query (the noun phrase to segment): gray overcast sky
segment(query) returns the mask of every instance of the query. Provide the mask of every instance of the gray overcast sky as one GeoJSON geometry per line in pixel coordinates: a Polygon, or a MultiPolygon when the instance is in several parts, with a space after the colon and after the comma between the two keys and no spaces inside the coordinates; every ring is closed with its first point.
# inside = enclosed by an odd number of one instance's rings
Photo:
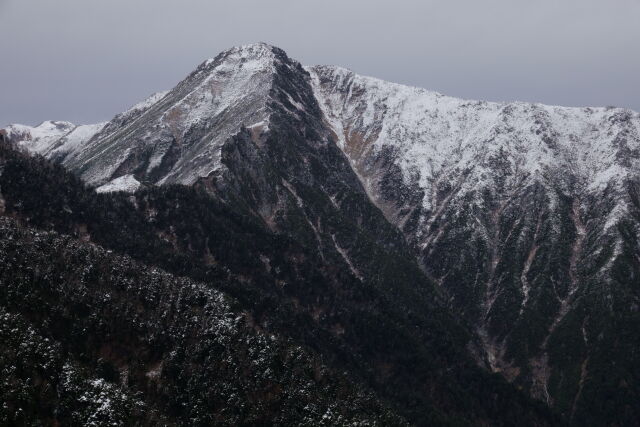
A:
{"type": "Polygon", "coordinates": [[[347,67],[359,73],[435,90],[450,95],[473,99],[530,101],[573,106],[615,105],[640,110],[640,0],[384,0],[232,0],[0,0],[0,126],[15,122],[33,125],[48,119],[87,123],[105,120],[156,91],[171,88],[202,61],[231,46],[263,41],[279,46],[304,64],[333,64],[347,67]]]}

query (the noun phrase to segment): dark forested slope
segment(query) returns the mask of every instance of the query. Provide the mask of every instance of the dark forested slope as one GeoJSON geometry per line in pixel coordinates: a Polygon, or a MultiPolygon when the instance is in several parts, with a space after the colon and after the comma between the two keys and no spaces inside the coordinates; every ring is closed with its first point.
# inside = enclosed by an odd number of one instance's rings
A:
{"type": "MultiPolygon", "coordinates": [[[[238,202],[222,201],[204,187],[162,186],[132,194],[97,194],[68,172],[41,159],[27,157],[4,145],[0,154],[2,173],[0,180],[4,214],[15,218],[21,224],[55,230],[132,257],[149,265],[156,265],[176,274],[188,276],[231,294],[253,327],[289,338],[326,362],[331,369],[346,370],[351,378],[376,393],[378,397],[411,422],[419,424],[509,424],[519,419],[536,426],[555,423],[542,406],[531,401],[497,376],[484,373],[467,355],[466,345],[473,345],[469,334],[440,306],[438,293],[402,249],[402,241],[388,248],[376,243],[377,236],[362,241],[374,247],[368,254],[371,258],[358,263],[371,268],[358,273],[371,279],[358,278],[346,263],[318,256],[315,236],[309,241],[271,230],[262,219],[238,202]]],[[[335,225],[350,230],[354,228],[349,222],[335,225]]],[[[175,393],[184,391],[183,384],[176,387],[175,393]]],[[[189,343],[183,350],[189,354],[192,350],[189,343]]],[[[261,413],[266,418],[278,411],[261,413]]],[[[200,381],[196,374],[189,382],[200,381]]],[[[95,375],[91,364],[89,377],[95,375]]]]}
{"type": "Polygon", "coordinates": [[[346,377],[327,368],[321,360],[290,341],[256,328],[247,312],[211,286],[176,277],[154,267],[150,268],[89,243],[81,243],[71,237],[21,227],[13,220],[2,218],[0,222],[0,323],[0,371],[2,375],[0,423],[6,425],[52,424],[57,425],[164,425],[312,424],[403,424],[402,420],[380,405],[371,393],[366,393],[346,377]]]}

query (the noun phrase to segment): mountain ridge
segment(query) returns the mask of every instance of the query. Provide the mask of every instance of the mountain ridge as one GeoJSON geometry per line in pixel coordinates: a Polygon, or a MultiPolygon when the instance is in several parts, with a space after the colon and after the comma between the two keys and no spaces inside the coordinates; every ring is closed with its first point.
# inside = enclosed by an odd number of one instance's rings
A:
{"type": "MultiPolygon", "coordinates": [[[[312,83],[319,79],[316,70],[323,70],[332,75],[380,88],[387,93],[382,98],[388,97],[393,93],[405,93],[405,98],[417,95],[427,101],[420,105],[424,109],[424,114],[418,110],[413,111],[418,116],[423,115],[431,110],[438,110],[437,104],[452,104],[454,108],[477,106],[495,117],[498,109],[504,111],[513,109],[528,110],[543,116],[550,111],[559,111],[567,117],[574,114],[573,120],[581,114],[591,115],[611,113],[603,119],[612,120],[618,117],[623,120],[631,116],[637,123],[640,114],[629,109],[606,107],[599,108],[589,107],[564,107],[524,102],[493,102],[468,100],[446,96],[436,92],[417,87],[388,82],[377,78],[359,75],[350,70],[336,66],[317,65],[303,68],[313,75],[312,83]]],[[[286,56],[282,50],[264,43],[256,43],[228,49],[214,58],[207,59],[198,66],[189,78],[202,74],[206,75],[197,90],[200,94],[201,99],[190,107],[186,118],[173,124],[184,131],[203,117],[210,115],[217,115],[216,110],[210,111],[206,109],[199,111],[203,100],[208,94],[202,90],[202,86],[211,87],[217,78],[227,72],[224,67],[233,69],[233,64],[244,64],[244,69],[249,68],[249,74],[274,73],[273,62],[277,60],[273,52],[280,52],[286,56]]],[[[8,125],[6,129],[8,135],[26,149],[63,162],[68,168],[75,169],[88,162],[88,158],[66,159],[60,157],[74,157],[73,148],[62,153],[49,153],[53,145],[60,145],[57,129],[52,124],[58,123],[71,126],[69,122],[43,122],[40,126],[8,125]],[[40,129],[46,124],[45,129],[40,129]]],[[[164,91],[152,95],[116,117],[122,120],[128,115],[144,114],[171,91],[164,91]]],[[[85,133],[74,148],[79,152],[82,145],[95,137],[107,139],[109,135],[100,135],[108,132],[109,126],[103,130],[107,122],[83,126],[95,126],[94,131],[85,133]]],[[[222,99],[217,108],[229,107],[227,97],[239,96],[239,88],[217,96],[222,99]]],[[[186,114],[179,109],[186,99],[179,99],[164,115],[177,115],[186,114]]],[[[104,178],[91,176],[84,172],[85,181],[97,185],[105,184],[104,178]]],[[[265,126],[260,122],[269,118],[264,116],[261,120],[246,125],[250,126],[265,126]]],[[[337,131],[338,142],[343,145],[341,132],[337,131]]],[[[268,98],[268,94],[263,91],[260,96],[268,98]]],[[[268,88],[269,82],[261,81],[268,88]]],[[[492,128],[491,122],[484,127],[492,128]]],[[[191,176],[186,182],[193,183],[191,176]]],[[[240,120],[244,125],[247,118],[240,120]]],[[[179,132],[173,137],[179,139],[179,132]]],[[[167,155],[166,151],[157,155],[167,155]]],[[[603,175],[603,179],[612,178],[603,175]]]]}
{"type": "MultiPolygon", "coordinates": [[[[625,109],[558,107],[529,103],[492,103],[457,99],[421,89],[386,82],[329,66],[303,67],[281,50],[262,43],[230,49],[203,63],[174,89],[114,118],[96,134],[56,160],[100,191],[132,191],[157,185],[184,184],[200,188],[229,204],[239,203],[276,233],[283,233],[311,248],[322,263],[334,258],[361,283],[376,282],[375,266],[367,261],[367,249],[402,246],[401,252],[414,258],[437,292],[419,295],[431,285],[416,284],[417,294],[407,286],[404,303],[413,308],[414,300],[440,300],[473,331],[483,351],[477,362],[560,411],[569,421],[577,424],[591,417],[615,419],[616,408],[629,420],[638,415],[629,404],[638,393],[634,353],[617,339],[614,325],[636,325],[640,295],[636,284],[639,265],[638,186],[640,165],[640,114],[625,109]],[[620,387],[603,379],[612,347],[620,370],[613,370],[620,387]],[[381,221],[380,214],[403,237],[406,245],[381,221]],[[594,404],[601,395],[615,396],[612,403],[594,404]],[[368,232],[369,226],[386,230],[381,237],[368,232]]],[[[28,150],[30,144],[10,128],[7,137],[28,150]]],[[[387,286],[394,281],[388,277],[379,284],[387,286]]]]}

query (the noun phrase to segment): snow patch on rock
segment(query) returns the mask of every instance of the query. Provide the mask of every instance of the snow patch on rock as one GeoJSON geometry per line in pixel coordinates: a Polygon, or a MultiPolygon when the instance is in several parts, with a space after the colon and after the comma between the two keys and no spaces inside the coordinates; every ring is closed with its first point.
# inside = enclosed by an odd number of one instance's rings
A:
{"type": "Polygon", "coordinates": [[[141,184],[133,175],[129,174],[117,178],[112,180],[106,184],[99,187],[95,190],[99,193],[114,192],[120,191],[123,192],[134,193],[140,186],[141,184]]]}

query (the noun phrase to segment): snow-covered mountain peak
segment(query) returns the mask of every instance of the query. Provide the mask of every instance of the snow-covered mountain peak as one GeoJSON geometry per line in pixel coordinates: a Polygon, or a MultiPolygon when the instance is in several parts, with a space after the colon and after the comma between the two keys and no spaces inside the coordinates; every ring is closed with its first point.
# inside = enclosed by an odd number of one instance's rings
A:
{"type": "Polygon", "coordinates": [[[40,154],[47,149],[52,142],[63,136],[75,127],[72,123],[64,121],[45,121],[35,127],[18,124],[14,124],[10,125],[5,129],[9,138],[22,146],[28,146],[29,150],[40,154]]]}
{"type": "Polygon", "coordinates": [[[63,160],[63,164],[71,169],[80,171],[82,178],[92,185],[101,186],[121,176],[135,174],[137,178],[155,183],[175,183],[190,184],[219,170],[222,166],[220,160],[221,150],[225,142],[238,133],[243,127],[250,128],[259,123],[258,133],[268,131],[270,94],[273,84],[277,66],[290,61],[282,50],[263,43],[258,43],[229,49],[204,62],[191,74],[170,91],[157,93],[114,118],[83,150],[73,153],[63,160]]]}
{"type": "MultiPolygon", "coordinates": [[[[315,97],[342,150],[357,168],[368,153],[392,152],[406,183],[416,183],[429,192],[442,177],[466,175],[462,190],[494,186],[497,163],[507,174],[499,180],[508,186],[519,185],[522,178],[543,180],[550,170],[569,168],[578,179],[568,191],[605,187],[622,179],[630,171],[639,168],[640,130],[638,114],[629,110],[606,108],[567,108],[520,102],[502,103],[458,99],[432,91],[359,75],[345,68],[330,66],[305,67],[315,97]]],[[[133,174],[144,181],[143,174],[158,184],[174,182],[190,184],[221,169],[220,152],[224,143],[245,127],[260,134],[268,132],[273,106],[278,105],[297,117],[310,104],[298,97],[302,86],[288,86],[287,79],[307,80],[300,65],[278,48],[262,42],[231,48],[204,62],[172,90],[155,94],[118,115],[105,126],[96,125],[96,135],[85,133],[92,141],[54,152],[52,146],[74,126],[63,122],[46,122],[36,128],[13,126],[7,130],[29,150],[57,158],[91,184],[99,187],[122,175],[133,174]],[[128,159],[144,157],[144,168],[135,161],[135,168],[128,159]]],[[[424,198],[426,208],[432,202],[424,198]]]]}
{"type": "MultiPolygon", "coordinates": [[[[95,125],[95,131],[80,143],[72,145],[75,150],[67,149],[52,152],[59,139],[74,128],[72,124],[48,127],[46,132],[23,127],[9,128],[10,140],[33,141],[24,144],[27,149],[56,159],[69,169],[77,171],[86,182],[99,187],[127,174],[146,183],[174,183],[191,184],[221,170],[220,154],[223,144],[246,127],[257,138],[269,131],[270,105],[281,102],[275,99],[280,92],[272,91],[277,73],[288,70],[302,76],[300,65],[288,58],[285,51],[262,42],[226,49],[214,58],[204,61],[188,76],[171,90],[157,93],[117,115],[107,124],[95,125]],[[19,130],[25,136],[15,137],[19,130]]],[[[120,188],[118,185],[104,188],[120,188]]]]}
{"type": "Polygon", "coordinates": [[[201,65],[204,67],[208,67],[217,62],[223,62],[229,65],[240,63],[251,62],[251,65],[255,67],[270,67],[275,59],[275,50],[281,50],[264,42],[256,43],[233,47],[222,52],[215,57],[207,60],[201,65]]]}
{"type": "Polygon", "coordinates": [[[34,127],[25,125],[15,124],[9,125],[5,129],[8,138],[20,147],[32,152],[51,158],[58,158],[62,155],[78,149],[105,125],[104,123],[77,126],[72,123],[64,121],[44,121],[39,125],[34,127]]]}

